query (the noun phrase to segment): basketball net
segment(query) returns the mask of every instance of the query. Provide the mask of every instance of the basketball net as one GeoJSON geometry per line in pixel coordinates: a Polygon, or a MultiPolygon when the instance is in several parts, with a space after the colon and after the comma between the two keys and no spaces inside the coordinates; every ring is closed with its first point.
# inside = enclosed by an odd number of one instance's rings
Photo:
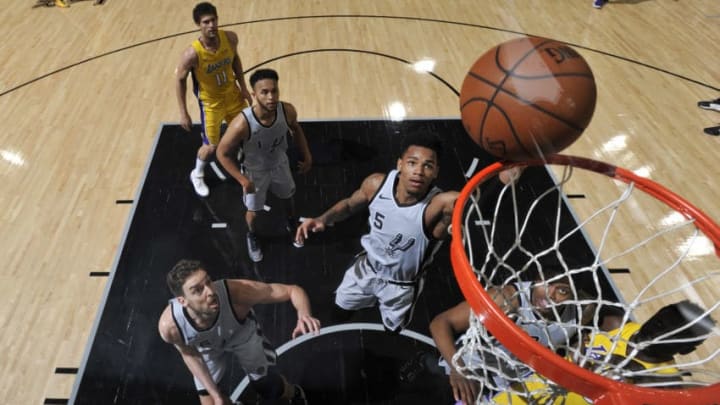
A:
{"type": "Polygon", "coordinates": [[[453,214],[451,258],[461,289],[474,310],[453,363],[465,377],[477,381],[484,390],[476,403],[540,403],[655,404],[680,403],[684,405],[717,403],[720,395],[720,330],[709,319],[720,321],[720,263],[718,259],[720,232],[717,225],[691,204],[665,188],[624,169],[585,158],[554,155],[538,161],[492,164],[473,177],[461,192],[453,214]],[[520,281],[533,281],[527,291],[518,290],[517,295],[530,293],[531,288],[544,288],[563,278],[571,286],[571,298],[561,303],[550,302],[550,316],[523,318],[522,312],[507,313],[491,299],[488,290],[520,285],[520,281]],[[700,308],[675,325],[665,326],[661,334],[639,342],[618,331],[632,332],[665,306],[689,300],[700,308]],[[702,342],[688,354],[676,354],[671,362],[650,361],[640,352],[651,346],[667,348],[672,344],[686,344],[689,340],[702,342]],[[505,184],[497,180],[498,174],[512,168],[527,169],[518,180],[505,184]],[[565,331],[561,339],[530,337],[526,331],[553,329],[565,331]],[[542,186],[542,170],[550,171],[555,181],[542,186]],[[572,193],[589,187],[594,192],[582,199],[572,193]],[[611,329],[603,320],[615,320],[611,329]],[[603,341],[607,350],[595,350],[603,341]],[[685,336],[692,329],[694,338],[685,336]]]}

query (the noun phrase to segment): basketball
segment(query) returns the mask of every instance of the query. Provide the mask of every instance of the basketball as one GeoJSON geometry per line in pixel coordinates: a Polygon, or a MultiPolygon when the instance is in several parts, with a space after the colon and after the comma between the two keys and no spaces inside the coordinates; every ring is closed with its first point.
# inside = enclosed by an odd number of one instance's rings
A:
{"type": "Polygon", "coordinates": [[[591,120],[595,108],[597,91],[593,74],[588,64],[578,52],[566,44],[548,39],[535,37],[524,37],[501,43],[485,53],[474,63],[464,79],[460,94],[460,106],[462,123],[469,136],[485,150],[501,159],[518,161],[532,159],[559,152],[571,145],[580,136],[591,120]]]}

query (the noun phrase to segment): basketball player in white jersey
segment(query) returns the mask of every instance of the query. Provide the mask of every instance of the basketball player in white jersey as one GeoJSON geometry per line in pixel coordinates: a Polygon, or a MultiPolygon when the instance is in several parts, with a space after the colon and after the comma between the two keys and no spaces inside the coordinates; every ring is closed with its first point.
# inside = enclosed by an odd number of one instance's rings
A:
{"type": "Polygon", "coordinates": [[[336,311],[337,319],[349,317],[353,311],[379,304],[383,324],[388,331],[399,333],[411,320],[414,305],[423,287],[425,265],[429,263],[441,240],[447,237],[454,202],[458,192],[443,192],[432,184],[438,175],[441,146],[439,138],[431,133],[418,132],[408,135],[403,143],[403,148],[395,169],[386,174],[376,173],[367,177],[358,189],[349,197],[340,201],[320,216],[306,220],[299,226],[295,237],[298,242],[303,243],[310,233],[324,231],[326,227],[368,208],[370,215],[369,220],[370,232],[360,239],[364,250],[346,272],[343,280],[337,289],[335,302],[341,311],[336,311]]]}
{"type": "Polygon", "coordinates": [[[247,208],[246,219],[248,230],[247,236],[248,252],[252,261],[257,262],[262,261],[263,255],[255,234],[255,224],[257,213],[264,209],[268,190],[285,202],[289,231],[294,233],[294,205],[292,199],[295,192],[295,186],[287,155],[287,135],[291,136],[303,157],[298,164],[298,172],[305,175],[312,167],[312,157],[302,128],[297,119],[297,112],[294,105],[279,100],[278,73],[270,69],[260,69],[251,74],[250,81],[252,91],[256,101],[252,106],[245,109],[231,122],[218,146],[218,159],[226,170],[242,185],[244,194],[243,199],[247,208]],[[243,156],[241,165],[238,164],[238,151],[242,147],[243,156]]]}
{"type": "Polygon", "coordinates": [[[293,338],[306,333],[318,333],[321,323],[312,316],[309,299],[304,290],[297,285],[269,284],[243,279],[212,281],[202,264],[198,261],[180,260],[166,276],[167,283],[174,296],[159,319],[159,332],[163,340],[175,346],[193,376],[201,404],[229,404],[229,397],[217,388],[232,354],[236,356],[255,390],[265,399],[285,398],[292,404],[306,404],[305,395],[301,387],[291,385],[273,369],[276,358],[275,350],[265,338],[252,308],[256,304],[280,303],[290,301],[297,311],[298,321],[292,334],[293,338]]]}
{"type": "MultiPolygon", "coordinates": [[[[547,281],[521,282],[506,285],[502,288],[492,288],[487,291],[498,306],[508,314],[512,314],[518,325],[544,346],[566,346],[577,332],[577,327],[566,326],[578,323],[578,317],[574,306],[554,306],[575,297],[567,278],[557,278],[549,271],[545,275],[547,281]],[[542,319],[546,318],[550,319],[554,318],[553,306],[558,310],[562,323],[549,321],[543,324],[542,319]]],[[[465,404],[474,404],[478,395],[478,383],[465,377],[458,372],[453,364],[452,359],[459,349],[457,336],[468,330],[470,323],[469,319],[471,308],[466,300],[439,314],[431,321],[430,330],[434,341],[441,355],[441,364],[445,369],[456,401],[461,401],[465,404]]],[[[487,350],[480,354],[473,353],[473,357],[464,357],[459,360],[462,364],[489,362],[494,364],[486,364],[516,378],[522,378],[532,374],[532,369],[505,369],[501,360],[492,357],[487,350]]],[[[497,377],[494,382],[499,386],[507,384],[501,377],[497,377]]]]}

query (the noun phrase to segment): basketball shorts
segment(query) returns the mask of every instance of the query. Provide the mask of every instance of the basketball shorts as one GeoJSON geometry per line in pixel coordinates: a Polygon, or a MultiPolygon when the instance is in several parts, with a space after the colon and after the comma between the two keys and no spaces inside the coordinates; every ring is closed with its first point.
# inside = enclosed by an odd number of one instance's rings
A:
{"type": "MultiPolygon", "coordinates": [[[[492,391],[496,392],[500,392],[509,388],[512,384],[521,383],[534,373],[531,369],[518,361],[506,348],[505,348],[498,343],[490,347],[484,345],[476,347],[474,350],[463,352],[462,357],[463,362],[466,366],[476,370],[475,373],[485,376],[486,383],[486,387],[492,391]]],[[[444,369],[448,376],[452,370],[450,366],[441,356],[438,364],[444,369]]]]}
{"type": "Polygon", "coordinates": [[[247,106],[247,102],[243,99],[239,90],[236,92],[231,92],[224,97],[216,100],[199,100],[202,129],[201,137],[204,145],[218,145],[220,138],[220,131],[223,120],[228,124],[247,106]]]}
{"type": "Polygon", "coordinates": [[[287,160],[271,169],[265,170],[253,170],[245,169],[245,175],[254,183],[255,189],[254,193],[244,194],[243,201],[249,211],[260,211],[264,209],[268,191],[272,192],[275,196],[281,199],[287,199],[293,196],[295,192],[295,183],[287,161],[287,160]]]}
{"type": "Polygon", "coordinates": [[[588,405],[593,403],[589,400],[578,394],[571,392],[561,395],[556,392],[557,388],[549,387],[547,383],[540,377],[536,374],[532,374],[522,383],[514,385],[512,390],[504,392],[497,393],[492,396],[492,400],[488,399],[488,403],[514,405],[541,404],[588,405]]]}
{"type": "Polygon", "coordinates": [[[384,326],[391,331],[397,331],[407,326],[411,320],[417,298],[421,292],[424,280],[405,282],[384,279],[377,276],[367,259],[366,253],[364,252],[357,256],[355,261],[346,271],[343,279],[336,291],[335,303],[341,308],[348,310],[356,310],[373,306],[378,304],[384,326]]]}
{"type": "MultiPolygon", "coordinates": [[[[269,367],[275,365],[277,356],[275,350],[263,334],[259,325],[253,317],[248,317],[242,327],[255,328],[255,333],[237,333],[233,336],[238,338],[230,340],[222,350],[214,349],[202,351],[202,357],[214,381],[218,383],[222,378],[232,355],[236,356],[242,368],[251,380],[255,381],[263,377],[267,374],[269,367]]],[[[197,391],[207,389],[198,379],[193,377],[197,391]]]]}

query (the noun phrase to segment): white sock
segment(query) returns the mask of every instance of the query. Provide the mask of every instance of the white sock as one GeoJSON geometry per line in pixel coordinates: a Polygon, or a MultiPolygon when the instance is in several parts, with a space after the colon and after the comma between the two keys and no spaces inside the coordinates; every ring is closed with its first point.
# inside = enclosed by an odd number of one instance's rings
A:
{"type": "Polygon", "coordinates": [[[195,172],[202,175],[203,173],[204,175],[204,169],[207,163],[199,158],[196,158],[195,172]]]}

